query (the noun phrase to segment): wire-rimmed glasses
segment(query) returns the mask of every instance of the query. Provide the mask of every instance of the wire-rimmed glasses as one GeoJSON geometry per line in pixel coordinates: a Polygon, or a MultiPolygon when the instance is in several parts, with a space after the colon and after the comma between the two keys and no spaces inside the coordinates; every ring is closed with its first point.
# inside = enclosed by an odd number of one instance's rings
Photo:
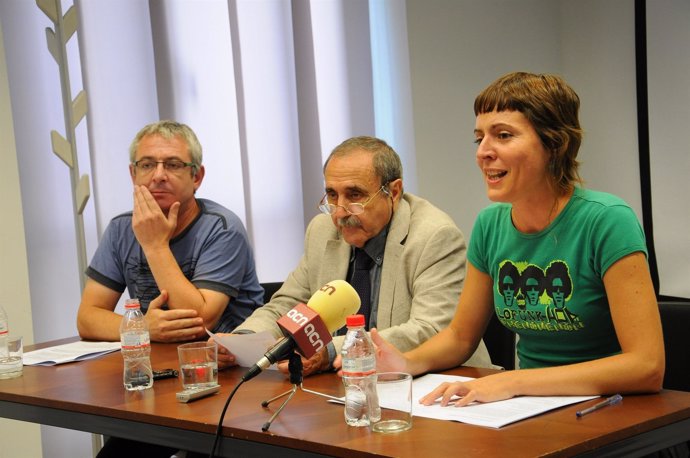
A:
{"type": "Polygon", "coordinates": [[[375,194],[373,194],[370,198],[363,202],[352,202],[345,204],[347,205],[332,204],[328,202],[328,194],[325,194],[318,204],[318,209],[325,214],[332,215],[336,213],[339,206],[351,215],[358,215],[363,213],[366,205],[372,201],[380,192],[384,190],[386,185],[382,185],[375,194]]]}

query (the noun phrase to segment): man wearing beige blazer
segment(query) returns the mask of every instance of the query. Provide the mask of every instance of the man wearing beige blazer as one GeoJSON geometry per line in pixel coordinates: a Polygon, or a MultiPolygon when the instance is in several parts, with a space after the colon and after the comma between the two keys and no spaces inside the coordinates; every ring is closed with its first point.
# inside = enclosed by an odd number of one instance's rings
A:
{"type": "MultiPolygon", "coordinates": [[[[463,235],[449,216],[424,199],[403,191],[402,166],[397,153],[382,140],[371,137],[353,137],[335,148],[324,165],[325,194],[318,207],[323,212],[311,221],[305,234],[305,251],[298,265],[268,303],[258,309],[235,330],[240,333],[270,330],[276,337],[283,336],[275,322],[298,303],[304,303],[327,282],[337,279],[352,280],[356,249],[363,249],[371,258],[369,273],[371,292],[369,311],[359,311],[368,315],[368,330],[375,327],[386,340],[402,351],[413,349],[448,325],[454,313],[465,275],[466,247],[463,235]]],[[[330,369],[343,341],[341,335],[333,337],[333,344],[308,360],[304,360],[304,375],[330,369]]],[[[481,343],[467,364],[482,367],[492,367],[485,345],[481,343]]],[[[222,347],[218,358],[222,366],[234,364],[234,356],[222,347]]],[[[279,364],[280,370],[287,371],[287,362],[279,364]]]]}

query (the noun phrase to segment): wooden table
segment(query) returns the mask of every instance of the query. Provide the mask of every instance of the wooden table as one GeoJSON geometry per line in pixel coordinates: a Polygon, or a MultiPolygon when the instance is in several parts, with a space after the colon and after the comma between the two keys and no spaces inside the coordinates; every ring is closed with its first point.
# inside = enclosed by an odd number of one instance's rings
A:
{"type": "MultiPolygon", "coordinates": [[[[358,457],[527,456],[639,456],[670,445],[690,440],[690,393],[667,390],[655,395],[626,396],[623,402],[578,419],[574,412],[598,401],[594,400],[565,407],[497,429],[415,417],[412,430],[392,435],[372,433],[366,428],[347,427],[344,422],[342,406],[329,403],[322,397],[299,391],[266,432],[261,429],[279,403],[263,408],[261,402],[289,389],[291,385],[282,374],[268,370],[239,388],[226,413],[219,456],[315,457],[320,456],[358,457]]],[[[220,372],[219,379],[222,388],[219,394],[187,404],[177,402],[174,394],[182,388],[178,379],[157,380],[152,389],[141,392],[125,392],[122,383],[122,356],[117,352],[93,360],[50,367],[25,367],[23,377],[0,381],[0,416],[20,420],[107,435],[123,437],[208,453],[213,443],[217,423],[226,400],[246,369],[236,368],[220,372]]],[[[339,378],[334,374],[322,374],[304,379],[304,387],[334,396],[342,396],[344,392],[339,378]]],[[[152,360],[155,369],[178,368],[176,344],[153,344],[152,360]]],[[[480,378],[492,371],[470,368],[459,368],[448,373],[480,378]]]]}

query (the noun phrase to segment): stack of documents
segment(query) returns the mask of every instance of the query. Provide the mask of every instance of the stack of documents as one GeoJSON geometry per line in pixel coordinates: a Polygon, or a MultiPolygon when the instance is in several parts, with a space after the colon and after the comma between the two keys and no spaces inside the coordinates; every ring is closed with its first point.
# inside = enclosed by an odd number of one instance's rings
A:
{"type": "Polygon", "coordinates": [[[460,382],[473,380],[472,378],[457,376],[437,374],[429,374],[413,380],[413,415],[430,418],[456,421],[481,426],[496,428],[561,407],[595,398],[599,396],[522,396],[500,401],[487,403],[475,403],[462,407],[455,407],[451,405],[443,407],[438,404],[427,406],[418,403],[419,399],[430,392],[443,382],[460,382]]]}
{"type": "Polygon", "coordinates": [[[65,344],[28,352],[24,353],[23,358],[24,365],[29,366],[36,365],[49,366],[95,358],[105,354],[120,350],[120,342],[94,342],[79,341],[71,343],[65,344]]]}

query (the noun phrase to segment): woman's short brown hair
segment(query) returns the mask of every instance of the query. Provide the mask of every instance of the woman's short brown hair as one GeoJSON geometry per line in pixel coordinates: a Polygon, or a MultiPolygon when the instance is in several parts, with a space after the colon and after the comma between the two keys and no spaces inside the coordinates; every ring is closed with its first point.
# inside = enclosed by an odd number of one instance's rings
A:
{"type": "Polygon", "coordinates": [[[578,117],[580,99],[573,89],[559,76],[548,74],[535,74],[523,72],[514,72],[503,76],[492,83],[477,96],[474,103],[475,115],[497,111],[517,111],[523,114],[533,126],[550,155],[548,168],[556,186],[564,193],[576,183],[583,183],[578,171],[579,163],[576,159],[582,139],[582,131],[578,117]]]}

